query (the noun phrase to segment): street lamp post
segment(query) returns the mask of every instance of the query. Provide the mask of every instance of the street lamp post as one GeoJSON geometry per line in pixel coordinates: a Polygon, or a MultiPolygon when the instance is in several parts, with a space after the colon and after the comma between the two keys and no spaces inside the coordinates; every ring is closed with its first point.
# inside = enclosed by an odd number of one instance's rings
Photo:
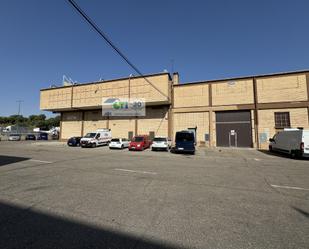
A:
{"type": "Polygon", "coordinates": [[[18,102],[18,115],[20,115],[21,109],[21,103],[25,101],[22,100],[18,100],[15,102],[18,102]]]}

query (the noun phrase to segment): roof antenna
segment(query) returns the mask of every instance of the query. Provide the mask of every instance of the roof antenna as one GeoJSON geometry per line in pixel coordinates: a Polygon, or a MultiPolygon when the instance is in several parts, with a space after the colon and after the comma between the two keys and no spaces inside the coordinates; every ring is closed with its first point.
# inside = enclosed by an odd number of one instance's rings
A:
{"type": "Polygon", "coordinates": [[[174,59],[172,59],[170,60],[171,64],[171,72],[173,75],[174,71],[174,59]]]}

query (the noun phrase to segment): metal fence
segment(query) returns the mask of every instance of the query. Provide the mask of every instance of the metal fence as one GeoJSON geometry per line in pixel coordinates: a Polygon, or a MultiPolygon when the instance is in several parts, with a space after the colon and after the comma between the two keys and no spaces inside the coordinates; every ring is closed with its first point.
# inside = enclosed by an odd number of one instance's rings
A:
{"type": "MultiPolygon", "coordinates": [[[[36,139],[38,139],[39,134],[42,133],[47,133],[45,132],[20,132],[12,131],[10,132],[0,132],[0,140],[3,141],[8,141],[11,134],[17,134],[21,135],[21,140],[25,140],[26,136],[26,135],[31,134],[35,135],[36,139]]],[[[58,140],[59,138],[59,136],[57,135],[48,134],[48,140],[58,140]]]]}

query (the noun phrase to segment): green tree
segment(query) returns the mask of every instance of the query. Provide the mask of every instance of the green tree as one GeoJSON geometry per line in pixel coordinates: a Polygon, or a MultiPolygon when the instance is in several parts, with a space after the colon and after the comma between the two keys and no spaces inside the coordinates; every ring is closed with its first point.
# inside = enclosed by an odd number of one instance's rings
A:
{"type": "Polygon", "coordinates": [[[52,127],[56,127],[60,125],[60,115],[47,119],[45,114],[41,114],[39,115],[30,115],[28,118],[21,115],[12,115],[8,117],[0,117],[0,125],[5,126],[12,125],[16,125],[32,127],[37,127],[41,129],[51,129],[52,127]]]}
{"type": "Polygon", "coordinates": [[[30,115],[28,119],[28,124],[34,127],[36,127],[45,126],[46,116],[47,115],[41,114],[39,115],[30,115]]]}

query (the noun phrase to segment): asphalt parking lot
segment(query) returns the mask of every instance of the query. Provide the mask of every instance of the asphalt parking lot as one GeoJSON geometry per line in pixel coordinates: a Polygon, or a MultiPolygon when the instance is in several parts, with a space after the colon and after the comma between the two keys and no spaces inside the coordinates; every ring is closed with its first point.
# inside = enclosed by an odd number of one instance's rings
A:
{"type": "Polygon", "coordinates": [[[173,154],[166,152],[134,152],[113,150],[103,147],[85,149],[70,147],[58,142],[14,142],[0,141],[0,248],[160,248],[238,248],[308,248],[309,242],[309,160],[295,160],[254,150],[218,149],[199,149],[195,156],[173,154]]]}

